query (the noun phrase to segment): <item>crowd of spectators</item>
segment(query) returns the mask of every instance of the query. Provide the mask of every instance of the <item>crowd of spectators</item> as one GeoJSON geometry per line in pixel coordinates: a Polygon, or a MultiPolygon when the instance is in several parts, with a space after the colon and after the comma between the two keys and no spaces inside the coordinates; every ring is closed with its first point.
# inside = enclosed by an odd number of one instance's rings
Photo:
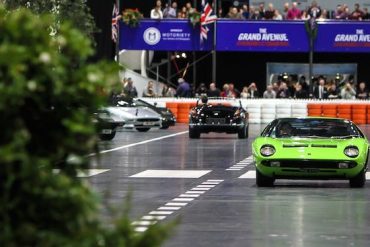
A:
{"type": "Polygon", "coordinates": [[[367,87],[365,82],[361,82],[356,85],[352,76],[346,81],[339,82],[336,80],[327,80],[324,76],[320,76],[314,79],[313,85],[311,88],[303,75],[296,81],[290,79],[284,80],[279,79],[275,82],[266,86],[266,90],[262,92],[259,90],[256,82],[252,82],[247,86],[242,87],[240,92],[233,83],[225,83],[220,90],[213,81],[208,86],[204,83],[200,83],[196,89],[182,78],[178,78],[178,85],[176,89],[167,85],[163,85],[161,92],[157,92],[153,81],[149,81],[146,86],[141,95],[139,95],[135,86],[131,78],[124,78],[122,81],[121,90],[118,94],[125,97],[136,97],[140,96],[145,97],[199,97],[205,95],[209,97],[213,97],[236,99],[234,98],[251,99],[263,98],[268,99],[282,98],[291,99],[370,99],[370,92],[367,87]]]}
{"type": "MultiPolygon", "coordinates": [[[[269,3],[266,8],[265,3],[261,3],[257,6],[248,6],[246,3],[239,6],[231,6],[226,14],[222,8],[219,8],[217,14],[219,18],[226,18],[240,20],[306,20],[313,17],[319,20],[330,19],[355,20],[365,20],[370,19],[370,15],[366,7],[362,8],[357,2],[351,9],[347,4],[340,4],[333,10],[322,9],[315,0],[314,0],[308,8],[300,8],[297,2],[286,2],[281,8],[273,6],[273,3],[269,3]]],[[[163,8],[161,0],[157,0],[155,5],[150,14],[150,18],[154,19],[173,18],[178,18],[183,19],[189,17],[189,14],[197,10],[193,7],[190,1],[186,3],[186,5],[179,8],[179,7],[176,1],[172,1],[170,5],[167,2],[163,8]]]]}

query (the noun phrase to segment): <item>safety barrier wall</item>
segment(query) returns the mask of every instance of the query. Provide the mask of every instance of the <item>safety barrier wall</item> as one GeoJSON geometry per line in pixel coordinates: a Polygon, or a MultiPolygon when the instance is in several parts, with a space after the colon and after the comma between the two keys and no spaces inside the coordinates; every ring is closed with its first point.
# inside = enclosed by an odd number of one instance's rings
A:
{"type": "MultiPolygon", "coordinates": [[[[357,124],[370,124],[370,101],[354,100],[305,100],[283,99],[239,99],[213,99],[208,102],[213,103],[227,104],[235,106],[239,106],[241,104],[249,112],[249,122],[258,124],[261,123],[268,123],[276,118],[289,117],[303,117],[310,116],[333,117],[345,118],[351,120],[357,124]]],[[[196,105],[197,99],[195,98],[141,98],[151,104],[155,104],[160,107],[167,107],[176,115],[178,123],[187,123],[190,109],[196,105]]]]}

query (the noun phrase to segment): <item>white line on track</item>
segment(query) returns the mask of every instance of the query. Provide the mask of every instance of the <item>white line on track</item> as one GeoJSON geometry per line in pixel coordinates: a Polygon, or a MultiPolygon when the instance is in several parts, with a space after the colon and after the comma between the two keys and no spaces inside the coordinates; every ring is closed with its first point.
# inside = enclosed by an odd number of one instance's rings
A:
{"type": "MultiPolygon", "coordinates": [[[[151,139],[139,142],[126,145],[118,147],[111,149],[105,150],[98,152],[101,154],[103,154],[120,150],[132,147],[149,143],[173,137],[181,135],[188,133],[188,131],[182,131],[184,132],[179,132],[177,133],[164,136],[151,139]]],[[[87,156],[90,157],[97,155],[96,154],[96,153],[92,153],[87,156]]]]}

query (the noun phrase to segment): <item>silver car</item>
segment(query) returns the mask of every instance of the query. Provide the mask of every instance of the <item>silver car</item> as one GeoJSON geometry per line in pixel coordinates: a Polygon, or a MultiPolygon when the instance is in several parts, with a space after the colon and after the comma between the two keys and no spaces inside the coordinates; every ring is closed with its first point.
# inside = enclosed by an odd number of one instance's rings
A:
{"type": "Polygon", "coordinates": [[[130,129],[134,128],[141,132],[145,132],[153,128],[159,128],[162,126],[161,117],[160,115],[148,107],[138,106],[133,102],[128,102],[122,100],[118,102],[117,106],[110,106],[105,108],[105,109],[113,120],[119,122],[123,122],[123,128],[127,128],[130,129]]]}

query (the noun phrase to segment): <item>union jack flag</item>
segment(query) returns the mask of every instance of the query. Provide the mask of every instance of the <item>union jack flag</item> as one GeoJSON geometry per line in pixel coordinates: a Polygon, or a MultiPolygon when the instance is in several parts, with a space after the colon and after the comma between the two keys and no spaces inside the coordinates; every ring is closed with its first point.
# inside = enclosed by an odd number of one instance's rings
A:
{"type": "Polygon", "coordinates": [[[201,5],[202,3],[202,10],[200,22],[201,26],[200,37],[201,42],[202,42],[208,38],[208,33],[209,29],[207,25],[213,23],[217,20],[217,16],[213,14],[213,10],[211,5],[208,2],[208,0],[202,0],[201,5]]]}
{"type": "Polygon", "coordinates": [[[115,2],[113,7],[112,18],[112,39],[116,44],[118,37],[118,28],[119,12],[117,2],[115,2]]]}

